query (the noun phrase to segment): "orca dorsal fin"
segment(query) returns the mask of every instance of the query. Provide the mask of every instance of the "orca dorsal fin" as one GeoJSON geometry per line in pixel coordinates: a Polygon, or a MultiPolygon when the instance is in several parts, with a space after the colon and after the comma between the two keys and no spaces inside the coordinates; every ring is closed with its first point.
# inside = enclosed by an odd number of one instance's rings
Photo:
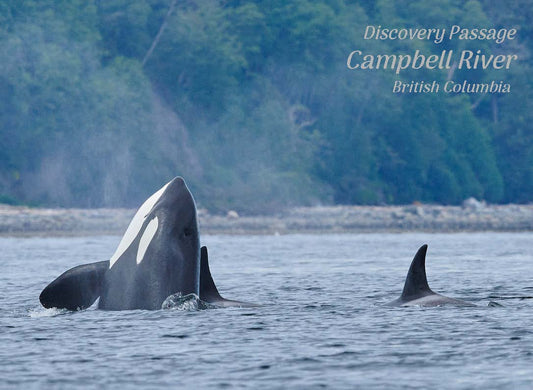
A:
{"type": "Polygon", "coordinates": [[[91,306],[101,294],[105,274],[109,268],[110,261],[101,261],[93,263],[77,266],[63,273],[43,289],[39,297],[41,304],[46,308],[55,308],[72,310],[85,309],[91,306]]]}
{"type": "Polygon", "coordinates": [[[426,275],[425,262],[428,245],[426,244],[421,246],[414,257],[410,266],[402,293],[401,298],[403,299],[431,294],[433,293],[428,284],[426,275]]]}
{"type": "Polygon", "coordinates": [[[200,282],[199,297],[202,301],[213,304],[218,307],[257,307],[258,305],[251,303],[226,299],[221,296],[215,284],[210,271],[208,260],[208,252],[206,246],[201,246],[200,271],[200,282]]]}
{"type": "Polygon", "coordinates": [[[207,247],[202,245],[201,249],[200,262],[200,287],[199,291],[200,299],[206,302],[214,302],[224,300],[221,296],[216,287],[209,268],[207,247]]]}

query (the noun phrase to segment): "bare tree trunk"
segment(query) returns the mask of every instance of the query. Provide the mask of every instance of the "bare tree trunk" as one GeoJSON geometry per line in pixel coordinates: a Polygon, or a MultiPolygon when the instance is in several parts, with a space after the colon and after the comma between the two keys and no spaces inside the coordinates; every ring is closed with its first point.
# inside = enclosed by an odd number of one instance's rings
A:
{"type": "Polygon", "coordinates": [[[173,0],[169,7],[169,8],[156,36],[153,41],[142,62],[142,66],[144,67],[149,58],[152,54],[160,39],[164,30],[166,27],[168,20],[172,13],[174,9],[177,2],[177,0],[173,0]]]}
{"type": "Polygon", "coordinates": [[[450,81],[453,77],[454,73],[457,68],[458,65],[457,62],[454,61],[450,69],[448,70],[447,75],[447,81],[450,81]]]}
{"type": "Polygon", "coordinates": [[[487,94],[486,92],[485,92],[471,105],[471,110],[475,110],[481,102],[483,99],[487,94]]]}
{"type": "Polygon", "coordinates": [[[499,121],[499,119],[498,104],[496,95],[494,95],[493,94],[491,104],[492,102],[492,109],[493,121],[496,125],[499,121]]]}

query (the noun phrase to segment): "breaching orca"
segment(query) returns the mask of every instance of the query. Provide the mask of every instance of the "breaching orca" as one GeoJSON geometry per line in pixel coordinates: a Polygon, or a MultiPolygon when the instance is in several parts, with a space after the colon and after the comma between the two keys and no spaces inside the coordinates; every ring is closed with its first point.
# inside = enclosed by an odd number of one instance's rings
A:
{"type": "Polygon", "coordinates": [[[409,269],[401,296],[397,299],[386,304],[390,306],[439,306],[444,305],[467,306],[475,306],[473,304],[463,301],[443,296],[432,291],[429,286],[426,278],[425,261],[428,245],[423,245],[418,251],[413,259],[409,269]]]}
{"type": "Polygon", "coordinates": [[[222,298],[215,285],[209,269],[207,247],[200,248],[196,208],[194,200],[182,177],[176,177],[147,199],[135,214],[111,259],[75,267],[65,272],[47,286],[41,293],[39,298],[42,305],[47,308],[55,307],[75,310],[88,308],[99,298],[98,308],[106,310],[160,309],[166,298],[174,294],[188,295],[195,294],[201,300],[219,307],[252,305],[222,298]]]}

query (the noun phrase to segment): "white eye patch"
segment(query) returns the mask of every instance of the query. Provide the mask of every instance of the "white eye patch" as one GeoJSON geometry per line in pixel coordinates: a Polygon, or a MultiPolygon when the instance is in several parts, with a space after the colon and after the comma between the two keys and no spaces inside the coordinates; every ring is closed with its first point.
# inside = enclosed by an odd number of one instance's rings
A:
{"type": "Polygon", "coordinates": [[[146,200],[138,210],[130,223],[115,252],[111,258],[109,269],[117,261],[132,243],[139,233],[139,231],[142,227],[147,215],[160,198],[169,184],[169,182],[146,200]]]}
{"type": "Polygon", "coordinates": [[[136,263],[139,264],[141,263],[143,259],[147,249],[149,245],[156,233],[158,228],[158,217],[154,217],[148,224],[144,231],[139,243],[136,260],[136,263]]]}

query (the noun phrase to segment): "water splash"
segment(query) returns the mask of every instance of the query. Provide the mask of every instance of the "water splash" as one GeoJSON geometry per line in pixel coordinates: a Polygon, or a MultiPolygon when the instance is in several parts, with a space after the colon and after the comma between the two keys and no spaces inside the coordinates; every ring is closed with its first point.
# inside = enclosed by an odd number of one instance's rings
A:
{"type": "Polygon", "coordinates": [[[36,318],[53,317],[64,314],[71,313],[71,311],[64,309],[52,308],[48,309],[40,307],[41,308],[38,308],[30,309],[28,313],[31,318],[36,318]]]}
{"type": "Polygon", "coordinates": [[[163,309],[169,310],[190,311],[195,311],[215,308],[217,307],[201,300],[197,295],[193,293],[183,296],[181,292],[177,292],[179,293],[173,294],[166,298],[161,307],[163,309]]]}

